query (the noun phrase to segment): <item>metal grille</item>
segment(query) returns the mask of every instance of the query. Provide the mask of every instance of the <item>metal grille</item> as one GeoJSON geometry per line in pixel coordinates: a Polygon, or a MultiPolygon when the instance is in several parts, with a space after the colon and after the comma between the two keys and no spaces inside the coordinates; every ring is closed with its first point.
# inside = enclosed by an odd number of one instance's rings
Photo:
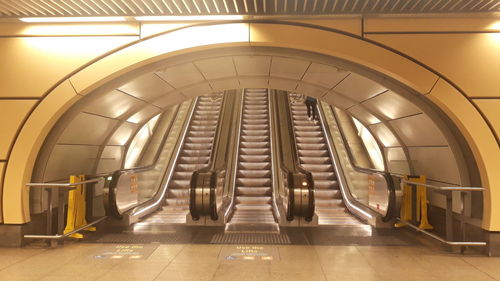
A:
{"type": "Polygon", "coordinates": [[[213,236],[210,242],[212,244],[277,244],[282,245],[291,244],[289,236],[285,234],[278,234],[256,233],[233,233],[229,234],[217,234],[213,236]]]}
{"type": "Polygon", "coordinates": [[[219,15],[228,14],[251,15],[316,15],[339,14],[368,14],[375,13],[380,14],[391,13],[461,13],[496,12],[500,11],[500,0],[494,0],[15,0],[0,0],[0,17],[17,17],[86,16],[135,16],[158,15],[219,15]]]}

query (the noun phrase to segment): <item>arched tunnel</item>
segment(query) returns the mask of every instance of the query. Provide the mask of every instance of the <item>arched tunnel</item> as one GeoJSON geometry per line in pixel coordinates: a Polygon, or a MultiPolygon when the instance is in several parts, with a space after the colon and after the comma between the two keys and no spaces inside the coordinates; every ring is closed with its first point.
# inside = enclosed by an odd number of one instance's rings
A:
{"type": "MultiPolygon", "coordinates": [[[[464,138],[450,119],[437,107],[422,95],[389,77],[352,62],[330,56],[288,48],[266,47],[234,47],[189,53],[176,56],[144,66],[110,81],[86,95],[65,112],[48,135],[38,155],[32,178],[32,182],[46,182],[63,181],[71,175],[78,174],[112,176],[114,171],[156,165],[154,155],[168,145],[173,146],[172,142],[160,143],[160,136],[166,137],[174,127],[165,125],[167,120],[183,114],[188,119],[187,111],[177,109],[199,96],[211,96],[222,93],[226,95],[238,95],[245,89],[269,89],[271,96],[279,91],[313,97],[336,111],[337,120],[344,128],[342,133],[353,136],[345,141],[348,148],[361,161],[350,165],[387,172],[393,175],[426,175],[428,182],[443,185],[472,186],[481,184],[476,162],[464,138]],[[371,136],[372,146],[360,138],[363,134],[371,136]]],[[[138,193],[138,202],[150,200],[161,186],[158,179],[140,179],[139,190],[145,180],[149,186],[138,193]]],[[[33,214],[45,211],[43,196],[33,192],[30,204],[33,214]]],[[[475,196],[468,199],[475,207],[473,216],[479,221],[482,217],[482,196],[475,196]]],[[[430,198],[431,206],[445,209],[445,196],[433,194],[430,198]]],[[[357,200],[368,202],[368,185],[358,190],[351,190],[357,200]]],[[[457,199],[454,208],[460,210],[457,199]]],[[[232,121],[221,118],[220,123],[232,121]]],[[[237,111],[238,107],[235,103],[232,110],[237,111]]],[[[169,157],[174,158],[175,153],[171,152],[169,157]]],[[[174,161],[167,157],[164,162],[174,161]]],[[[161,174],[155,175],[162,180],[161,174]]]]}

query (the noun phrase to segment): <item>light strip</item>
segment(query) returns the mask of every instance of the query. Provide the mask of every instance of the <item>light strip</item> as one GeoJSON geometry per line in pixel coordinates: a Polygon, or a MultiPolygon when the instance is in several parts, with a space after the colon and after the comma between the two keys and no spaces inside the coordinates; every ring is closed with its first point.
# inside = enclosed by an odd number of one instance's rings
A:
{"type": "Polygon", "coordinates": [[[146,16],[134,17],[136,20],[141,21],[202,21],[223,20],[239,20],[243,19],[243,16],[239,15],[212,15],[210,16],[146,16]]]}
{"type": "Polygon", "coordinates": [[[60,22],[112,22],[125,21],[125,17],[30,17],[28,18],[20,18],[21,21],[26,22],[35,23],[39,22],[43,23],[60,22]]]}

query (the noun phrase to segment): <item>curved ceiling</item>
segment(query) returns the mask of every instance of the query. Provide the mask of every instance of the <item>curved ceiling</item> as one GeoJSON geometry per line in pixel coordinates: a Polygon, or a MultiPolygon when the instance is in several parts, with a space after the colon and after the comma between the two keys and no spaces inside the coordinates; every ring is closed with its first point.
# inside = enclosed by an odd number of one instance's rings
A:
{"type": "Polygon", "coordinates": [[[123,76],[81,99],[59,122],[60,129],[51,145],[47,144],[42,150],[46,162],[36,164],[44,170],[43,181],[59,179],[71,172],[94,174],[108,172],[121,167],[128,143],[147,120],[173,105],[194,97],[231,89],[252,88],[267,88],[290,91],[316,97],[347,112],[365,124],[378,141],[385,156],[388,170],[400,174],[416,173],[428,175],[429,179],[465,185],[467,172],[462,173],[460,163],[462,157],[452,145],[456,141],[449,141],[454,137],[438,118],[435,110],[422,95],[414,93],[386,77],[349,62],[316,54],[290,49],[255,47],[239,47],[185,54],[148,66],[123,76]],[[69,152],[74,156],[71,163],[64,162],[69,152]]]}
{"type": "Polygon", "coordinates": [[[103,0],[96,1],[92,0],[74,0],[68,1],[40,0],[20,1],[0,0],[0,17],[14,17],[89,16],[112,16],[183,15],[217,15],[228,14],[251,15],[323,15],[346,14],[417,14],[440,13],[488,13],[500,11],[500,2],[492,0],[470,0],[466,1],[446,0],[328,0],[301,1],[297,0],[190,0],[103,0]]]}

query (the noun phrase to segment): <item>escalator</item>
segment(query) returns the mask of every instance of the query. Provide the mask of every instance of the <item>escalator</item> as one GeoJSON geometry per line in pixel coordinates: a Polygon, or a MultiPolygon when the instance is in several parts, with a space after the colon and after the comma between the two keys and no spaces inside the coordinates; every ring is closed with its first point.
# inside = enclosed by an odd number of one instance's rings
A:
{"type": "Polygon", "coordinates": [[[163,209],[147,220],[160,220],[165,223],[185,223],[187,214],[189,210],[190,183],[193,172],[204,168],[208,166],[212,150],[212,147],[218,122],[222,100],[222,94],[210,96],[202,96],[198,98],[185,138],[184,142],[171,179],[168,184],[165,205],[163,209]]]}
{"type": "Polygon", "coordinates": [[[273,175],[270,117],[270,112],[269,108],[270,100],[267,89],[245,89],[243,95],[243,101],[236,166],[236,174],[235,187],[232,208],[226,227],[226,232],[242,232],[246,231],[257,232],[279,232],[279,226],[277,222],[273,199],[273,175]]]}
{"type": "Polygon", "coordinates": [[[305,170],[311,172],[314,184],[314,192],[315,212],[318,217],[318,224],[333,225],[358,225],[362,223],[351,215],[347,210],[344,204],[338,180],[331,157],[330,156],[322,127],[319,120],[309,120],[305,103],[301,101],[298,95],[293,94],[289,94],[290,111],[293,122],[293,130],[298,153],[299,163],[305,170]]]}

